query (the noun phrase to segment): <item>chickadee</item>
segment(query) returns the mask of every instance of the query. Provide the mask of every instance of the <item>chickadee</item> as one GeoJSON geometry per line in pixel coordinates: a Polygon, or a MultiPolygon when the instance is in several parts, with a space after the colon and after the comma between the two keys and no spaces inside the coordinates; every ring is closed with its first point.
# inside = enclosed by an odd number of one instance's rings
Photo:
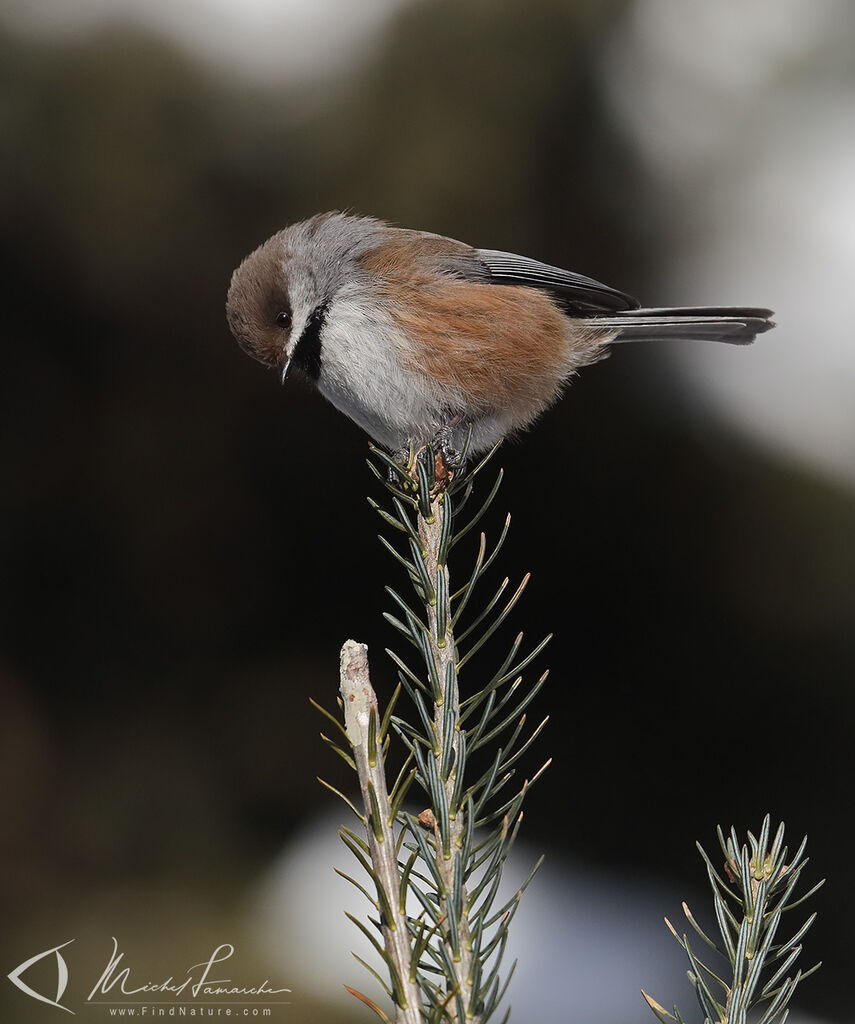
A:
{"type": "Polygon", "coordinates": [[[578,369],[605,356],[611,343],[670,338],[701,339],[746,345],[772,326],[770,310],[754,308],[641,308],[636,299],[587,277],[514,254],[482,249],[436,234],[393,227],[379,220],[332,212],[316,216],[279,231],[247,257],[233,273],[227,301],[227,317],[232,332],[244,351],[279,371],[283,382],[292,370],[309,379],[328,400],[391,451],[440,440],[449,448],[461,448],[471,426],[470,453],[488,450],[505,435],[526,427],[555,400],[578,369]]]}

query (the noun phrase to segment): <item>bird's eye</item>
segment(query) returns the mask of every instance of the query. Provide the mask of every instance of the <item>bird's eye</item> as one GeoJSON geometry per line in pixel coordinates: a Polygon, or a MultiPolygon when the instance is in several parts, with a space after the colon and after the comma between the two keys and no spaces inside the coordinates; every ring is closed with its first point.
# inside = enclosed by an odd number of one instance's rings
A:
{"type": "Polygon", "coordinates": [[[292,316],[290,312],[286,311],[280,311],[275,317],[275,322],[278,327],[282,329],[290,329],[292,321],[292,316]]]}

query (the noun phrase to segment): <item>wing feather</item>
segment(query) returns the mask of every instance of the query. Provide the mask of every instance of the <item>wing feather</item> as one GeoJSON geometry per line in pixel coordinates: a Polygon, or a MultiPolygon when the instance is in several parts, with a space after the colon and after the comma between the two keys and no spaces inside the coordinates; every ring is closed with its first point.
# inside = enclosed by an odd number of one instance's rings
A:
{"type": "Polygon", "coordinates": [[[490,281],[497,284],[535,287],[551,293],[567,312],[579,314],[626,311],[638,308],[640,303],[632,297],[586,276],[552,266],[530,258],[495,250],[477,249],[474,253],[488,271],[490,281]]]}

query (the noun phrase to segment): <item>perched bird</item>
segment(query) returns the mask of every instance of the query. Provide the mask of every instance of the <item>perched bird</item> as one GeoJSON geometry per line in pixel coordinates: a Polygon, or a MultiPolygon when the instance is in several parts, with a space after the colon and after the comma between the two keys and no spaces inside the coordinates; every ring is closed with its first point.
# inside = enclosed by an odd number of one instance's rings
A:
{"type": "Polygon", "coordinates": [[[587,277],[514,254],[482,249],[440,235],[394,227],[375,219],[330,212],[280,230],[246,258],[233,274],[227,300],[227,318],[232,332],[244,350],[285,377],[294,370],[313,383],[329,401],[390,450],[437,441],[449,453],[462,446],[471,424],[470,453],[485,451],[504,436],[526,427],[553,402],[578,369],[603,357],[615,342],[678,338],[746,344],[772,326],[770,310],[754,308],[641,308],[636,299],[587,277]]]}

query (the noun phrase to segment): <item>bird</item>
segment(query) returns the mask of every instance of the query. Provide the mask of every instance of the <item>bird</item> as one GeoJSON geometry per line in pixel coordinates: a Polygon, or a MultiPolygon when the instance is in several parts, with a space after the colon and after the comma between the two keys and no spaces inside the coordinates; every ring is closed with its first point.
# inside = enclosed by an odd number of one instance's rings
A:
{"type": "Polygon", "coordinates": [[[437,234],[398,227],[379,219],[332,210],[281,229],[247,256],[233,273],[226,302],[227,324],[245,352],[278,372],[283,384],[293,373],[308,382],[390,453],[434,444],[452,460],[464,449],[473,456],[489,450],[504,438],[526,429],[554,402],[581,368],[602,359],[616,343],[665,339],[711,340],[744,346],[773,326],[770,309],[747,307],[643,308],[635,298],[589,277],[513,253],[480,248],[437,234]]]}

